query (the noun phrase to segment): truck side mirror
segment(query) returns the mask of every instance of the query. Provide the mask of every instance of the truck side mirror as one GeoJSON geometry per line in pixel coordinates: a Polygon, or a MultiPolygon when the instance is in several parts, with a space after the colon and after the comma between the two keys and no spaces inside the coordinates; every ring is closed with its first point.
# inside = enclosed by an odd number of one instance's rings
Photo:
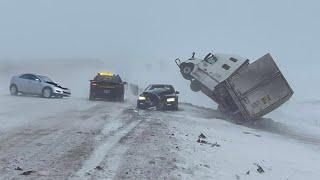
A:
{"type": "Polygon", "coordinates": [[[175,94],[180,94],[180,92],[178,91],[176,91],[175,94]]]}
{"type": "Polygon", "coordinates": [[[127,82],[123,82],[124,86],[125,85],[129,84],[127,82]]]}

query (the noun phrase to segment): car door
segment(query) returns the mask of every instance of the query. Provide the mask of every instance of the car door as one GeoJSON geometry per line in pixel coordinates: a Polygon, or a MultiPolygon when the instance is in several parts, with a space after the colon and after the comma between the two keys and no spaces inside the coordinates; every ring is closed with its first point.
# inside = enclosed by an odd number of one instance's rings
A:
{"type": "Polygon", "coordinates": [[[28,93],[28,88],[29,78],[30,74],[25,74],[23,75],[22,75],[17,79],[16,84],[18,88],[19,91],[24,93],[28,93]]]}
{"type": "Polygon", "coordinates": [[[29,76],[28,87],[27,85],[28,89],[28,92],[34,94],[42,94],[42,84],[40,78],[35,75],[31,75],[29,76]]]}

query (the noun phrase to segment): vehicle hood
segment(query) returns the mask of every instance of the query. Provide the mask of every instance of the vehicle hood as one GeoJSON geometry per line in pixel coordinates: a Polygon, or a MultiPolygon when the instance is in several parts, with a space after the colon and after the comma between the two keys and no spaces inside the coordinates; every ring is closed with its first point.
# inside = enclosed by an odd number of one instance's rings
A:
{"type": "Polygon", "coordinates": [[[157,96],[161,98],[166,97],[172,97],[176,96],[176,94],[168,91],[155,90],[153,91],[147,91],[142,93],[142,95],[152,94],[157,96]]]}
{"type": "Polygon", "coordinates": [[[70,90],[67,88],[63,87],[58,84],[54,82],[45,82],[45,83],[55,87],[60,88],[64,90],[70,90]]]}

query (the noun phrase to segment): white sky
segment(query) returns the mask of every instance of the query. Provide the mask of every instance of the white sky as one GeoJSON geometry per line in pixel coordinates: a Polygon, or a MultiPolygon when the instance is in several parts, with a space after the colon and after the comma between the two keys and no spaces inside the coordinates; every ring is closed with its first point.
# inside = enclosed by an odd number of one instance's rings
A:
{"type": "Polygon", "coordinates": [[[149,0],[47,0],[0,0],[0,60],[11,59],[18,59],[23,63],[23,59],[42,58],[97,58],[105,60],[110,59],[116,60],[128,69],[135,64],[153,64],[157,61],[162,61],[169,66],[175,66],[170,62],[177,57],[189,57],[194,50],[203,57],[208,51],[237,54],[253,60],[269,52],[271,53],[295,90],[298,97],[317,98],[317,84],[319,75],[318,71],[320,56],[319,46],[320,40],[320,1],[270,0],[263,1],[249,0],[225,0],[221,1],[211,0],[163,0],[159,1],[149,0]]]}

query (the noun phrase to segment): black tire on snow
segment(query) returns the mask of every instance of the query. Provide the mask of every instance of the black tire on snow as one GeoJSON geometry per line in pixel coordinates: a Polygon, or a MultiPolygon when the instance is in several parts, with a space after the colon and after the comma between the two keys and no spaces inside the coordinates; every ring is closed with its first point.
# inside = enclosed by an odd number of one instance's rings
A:
{"type": "Polygon", "coordinates": [[[53,94],[52,89],[49,87],[45,87],[44,89],[43,87],[42,93],[42,97],[47,98],[51,98],[53,94]],[[49,94],[46,94],[47,93],[49,94]]]}
{"type": "Polygon", "coordinates": [[[16,85],[14,84],[10,86],[10,94],[14,96],[18,95],[18,89],[16,85]]]}

